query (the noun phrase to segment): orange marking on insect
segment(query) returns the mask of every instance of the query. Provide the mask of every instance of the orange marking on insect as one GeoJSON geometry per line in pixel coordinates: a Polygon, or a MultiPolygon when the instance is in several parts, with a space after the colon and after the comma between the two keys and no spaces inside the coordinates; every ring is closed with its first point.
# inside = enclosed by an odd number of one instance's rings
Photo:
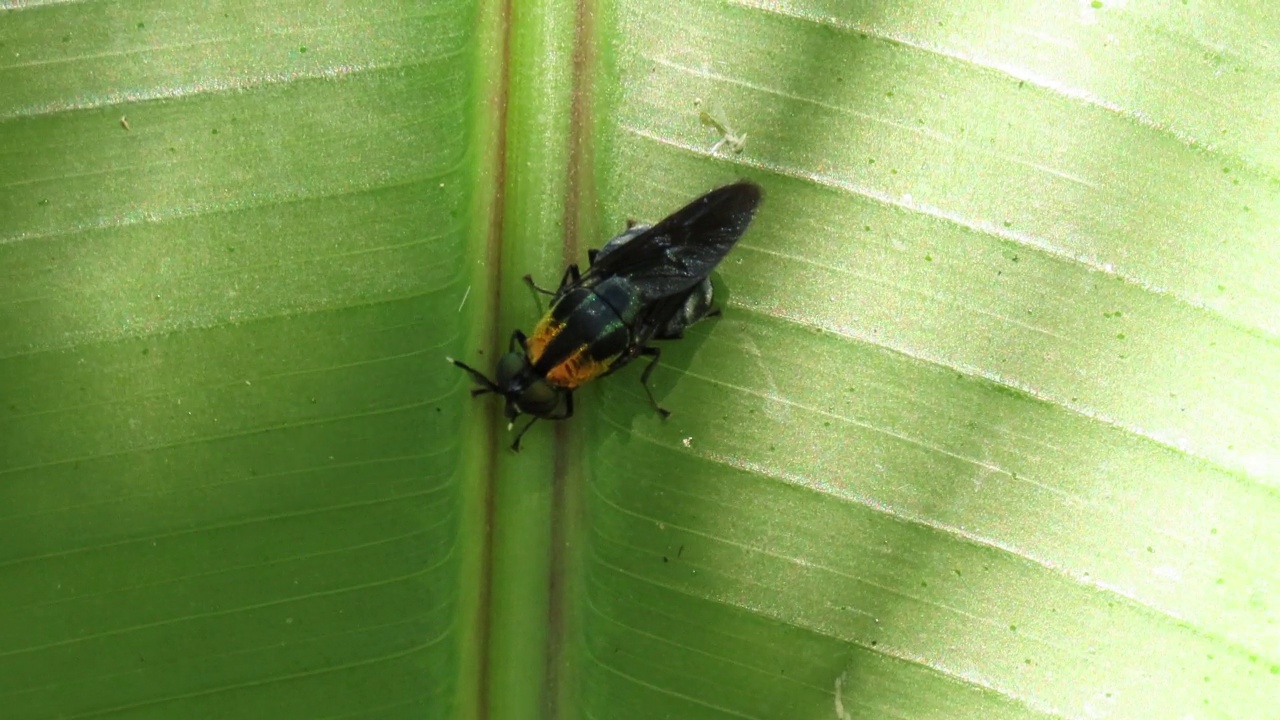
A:
{"type": "Polygon", "coordinates": [[[545,351],[546,346],[560,333],[564,326],[562,322],[553,321],[549,315],[543,318],[534,329],[527,342],[527,353],[531,363],[537,363],[545,351]]]}
{"type": "Polygon", "coordinates": [[[569,358],[549,371],[546,376],[548,381],[555,386],[568,389],[573,389],[607,372],[616,356],[601,360],[595,360],[588,355],[589,346],[583,345],[569,358]]]}

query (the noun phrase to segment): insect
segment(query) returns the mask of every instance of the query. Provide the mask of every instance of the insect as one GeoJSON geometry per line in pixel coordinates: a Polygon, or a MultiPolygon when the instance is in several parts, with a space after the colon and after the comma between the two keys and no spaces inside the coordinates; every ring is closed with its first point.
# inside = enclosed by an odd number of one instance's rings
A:
{"type": "Polygon", "coordinates": [[[591,380],[617,371],[639,356],[652,358],[639,377],[651,404],[665,419],[670,413],[656,402],[647,381],[662,354],[649,341],[681,338],[686,327],[714,313],[709,276],[746,231],[763,196],[759,185],[744,181],[711,190],[652,226],[633,224],[598,250],[588,252],[589,268],[582,274],[575,263],[568,266],[555,292],[538,287],[528,275],[524,279],[537,291],[553,296],[548,310],[528,338],[517,328],[510,337],[508,352],[499,359],[493,380],[466,364],[448,357],[449,362],[469,373],[478,386],[471,391],[473,396],[492,393],[505,397],[505,415],[512,427],[516,418],[525,413],[533,417],[518,433],[511,447],[518,451],[521,438],[538,419],[561,420],[573,415],[573,390],[591,380]]]}

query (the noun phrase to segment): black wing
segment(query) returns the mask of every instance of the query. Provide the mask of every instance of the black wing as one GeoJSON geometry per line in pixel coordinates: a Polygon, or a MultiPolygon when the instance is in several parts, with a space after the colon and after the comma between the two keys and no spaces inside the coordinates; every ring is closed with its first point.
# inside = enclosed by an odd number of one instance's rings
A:
{"type": "Polygon", "coordinates": [[[741,237],[750,223],[762,197],[761,188],[753,182],[743,181],[710,191],[659,222],[641,234],[603,255],[583,275],[581,284],[591,286],[610,276],[621,276],[635,285],[642,302],[646,303],[689,290],[712,272],[741,237]]]}
{"type": "MultiPolygon", "coordinates": [[[[695,287],[690,290],[656,300],[645,307],[641,312],[635,324],[633,337],[636,345],[644,346],[661,331],[666,329],[673,318],[683,311],[692,293],[699,289],[695,287]]],[[[684,325],[678,329],[682,332],[689,325],[684,325]]],[[[700,316],[692,319],[694,323],[700,320],[700,316]]]]}

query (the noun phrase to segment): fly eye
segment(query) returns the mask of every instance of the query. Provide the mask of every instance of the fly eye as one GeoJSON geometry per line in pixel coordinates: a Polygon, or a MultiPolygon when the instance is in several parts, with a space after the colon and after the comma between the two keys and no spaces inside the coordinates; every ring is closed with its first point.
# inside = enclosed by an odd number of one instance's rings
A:
{"type": "Polygon", "coordinates": [[[544,415],[555,410],[560,401],[560,393],[544,380],[537,380],[524,389],[519,398],[518,403],[522,410],[537,415],[544,415]]]}

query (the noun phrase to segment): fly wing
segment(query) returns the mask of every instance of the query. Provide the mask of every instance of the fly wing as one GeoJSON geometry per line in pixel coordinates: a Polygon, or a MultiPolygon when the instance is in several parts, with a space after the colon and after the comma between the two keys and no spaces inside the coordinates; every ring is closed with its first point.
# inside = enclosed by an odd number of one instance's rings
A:
{"type": "Polygon", "coordinates": [[[641,234],[599,257],[582,277],[582,285],[591,286],[612,275],[624,278],[635,287],[641,301],[646,303],[688,290],[712,272],[745,232],[761,200],[762,190],[756,183],[745,181],[712,190],[659,222],[641,234]]]}
{"type": "Polygon", "coordinates": [[[634,330],[634,339],[637,346],[644,346],[656,335],[659,330],[665,328],[674,317],[683,310],[691,294],[696,289],[692,289],[662,298],[652,302],[643,308],[637,319],[634,330]]]}

